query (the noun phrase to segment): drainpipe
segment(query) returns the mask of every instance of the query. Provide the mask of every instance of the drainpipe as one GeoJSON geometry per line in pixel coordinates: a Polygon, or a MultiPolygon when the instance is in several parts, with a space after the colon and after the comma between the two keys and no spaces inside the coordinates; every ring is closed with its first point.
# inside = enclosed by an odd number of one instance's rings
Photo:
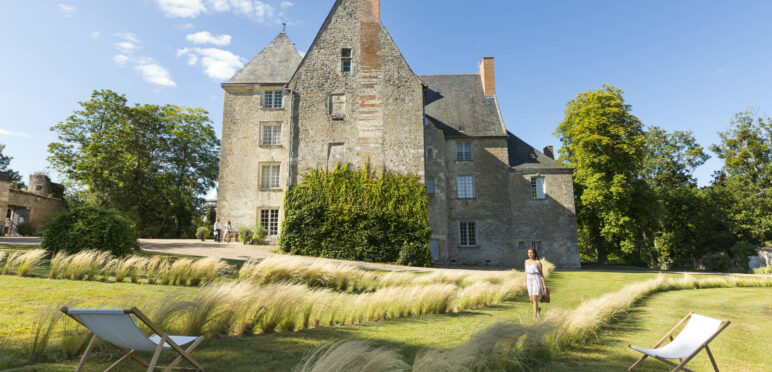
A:
{"type": "Polygon", "coordinates": [[[288,126],[289,124],[288,147],[288,152],[287,175],[287,183],[285,193],[287,192],[290,186],[291,181],[291,177],[290,173],[291,171],[292,153],[293,117],[293,112],[294,102],[293,89],[285,86],[285,90],[289,92],[290,101],[288,126]]]}

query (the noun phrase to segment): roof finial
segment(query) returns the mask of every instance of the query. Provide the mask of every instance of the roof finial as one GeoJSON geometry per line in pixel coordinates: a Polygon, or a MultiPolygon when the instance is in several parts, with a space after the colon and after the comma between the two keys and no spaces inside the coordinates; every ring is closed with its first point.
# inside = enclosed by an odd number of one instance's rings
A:
{"type": "Polygon", "coordinates": [[[286,33],[286,23],[282,23],[282,33],[286,33]]]}

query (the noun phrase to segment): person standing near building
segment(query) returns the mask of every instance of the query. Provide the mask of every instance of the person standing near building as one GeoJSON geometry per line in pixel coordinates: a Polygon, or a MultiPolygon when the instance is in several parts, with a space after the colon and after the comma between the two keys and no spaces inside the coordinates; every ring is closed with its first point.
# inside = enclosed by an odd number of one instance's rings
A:
{"type": "Polygon", "coordinates": [[[214,240],[219,243],[221,239],[221,225],[218,218],[217,217],[213,227],[214,233],[214,240]]]}
{"type": "Polygon", "coordinates": [[[232,237],[231,235],[232,233],[232,228],[231,221],[227,221],[227,223],[225,227],[224,240],[227,243],[229,243],[232,237]]]}
{"type": "Polygon", "coordinates": [[[9,217],[6,217],[4,224],[3,231],[3,235],[6,236],[10,236],[11,225],[11,221],[9,217]]]}

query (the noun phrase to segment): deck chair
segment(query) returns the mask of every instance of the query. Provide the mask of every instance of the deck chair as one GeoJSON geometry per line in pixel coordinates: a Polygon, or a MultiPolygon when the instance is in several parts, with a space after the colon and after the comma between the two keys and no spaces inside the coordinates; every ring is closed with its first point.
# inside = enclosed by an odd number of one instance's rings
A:
{"type": "Polygon", "coordinates": [[[715,371],[719,371],[713,356],[708,346],[711,341],[729,325],[731,321],[723,321],[703,316],[690,312],[650,349],[641,348],[627,344],[629,347],[644,354],[627,370],[631,371],[649,356],[674,367],[673,372],[680,370],[690,371],[684,366],[704,348],[708,355],[715,371]],[[673,333],[688,320],[687,326],[673,339],[673,333]],[[681,364],[677,364],[667,359],[678,359],[681,364]],[[660,347],[669,337],[671,342],[664,346],[660,347]]]}
{"type": "Polygon", "coordinates": [[[111,371],[130,358],[147,367],[147,372],[152,372],[156,368],[164,368],[164,372],[174,369],[183,369],[203,371],[203,367],[189,355],[205,337],[180,336],[170,336],[163,332],[135,307],[128,309],[70,309],[62,306],[61,311],[92,331],[93,335],[75,371],[80,372],[84,365],[87,357],[98,339],[106,341],[125,353],[120,359],[106,369],[105,372],[111,371]],[[156,366],[161,352],[170,348],[180,355],[167,366],[156,366]],[[132,314],[143,323],[155,334],[148,338],[137,326],[131,316],[132,314]],[[138,351],[154,352],[150,363],[137,355],[138,351]],[[196,368],[180,368],[176,366],[183,358],[196,368]],[[191,344],[187,349],[183,350],[180,345],[191,344]]]}

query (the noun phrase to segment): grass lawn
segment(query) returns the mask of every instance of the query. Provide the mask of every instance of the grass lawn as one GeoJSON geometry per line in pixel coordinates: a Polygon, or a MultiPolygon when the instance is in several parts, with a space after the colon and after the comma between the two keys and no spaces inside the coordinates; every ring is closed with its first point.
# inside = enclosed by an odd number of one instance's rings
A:
{"type": "MultiPolygon", "coordinates": [[[[732,320],[733,324],[715,342],[712,348],[722,370],[763,370],[763,366],[772,365],[764,336],[772,333],[772,288],[742,289],[708,289],[661,293],[643,301],[632,311],[617,317],[613,325],[603,330],[596,342],[575,351],[567,351],[541,369],[561,371],[586,370],[625,370],[639,355],[626,347],[627,343],[650,346],[686,313],[693,310],[708,316],[732,320]]],[[[434,315],[341,327],[312,329],[296,332],[212,339],[206,339],[193,355],[209,370],[248,371],[278,371],[291,370],[303,356],[330,342],[348,339],[366,339],[399,352],[410,363],[418,351],[432,348],[443,349],[457,345],[491,324],[500,321],[531,322],[531,309],[526,297],[514,301],[477,310],[445,315],[434,315]]],[[[17,347],[31,338],[31,326],[41,307],[51,307],[77,303],[81,306],[119,307],[159,300],[173,291],[192,296],[197,288],[154,285],[55,280],[0,275],[0,337],[0,349],[17,347]]],[[[545,313],[555,308],[575,308],[584,301],[620,289],[628,284],[652,278],[657,275],[649,272],[579,271],[555,272],[548,280],[554,302],[543,307],[545,313]]],[[[60,361],[60,354],[53,352],[47,363],[18,367],[14,371],[72,371],[77,361],[60,361]]],[[[120,355],[103,348],[91,357],[86,370],[91,371],[103,370],[120,355]]],[[[663,363],[647,361],[641,370],[668,370],[663,363]]],[[[707,357],[699,356],[692,366],[700,371],[709,368],[707,357]]],[[[138,364],[127,363],[120,371],[137,370],[138,364]]],[[[5,359],[5,368],[24,361],[18,357],[12,361],[5,359]]],[[[165,361],[173,357],[172,353],[166,353],[165,361]]],[[[0,370],[4,360],[0,356],[0,370]]],[[[0,247],[11,250],[18,247],[0,247]]]]}

